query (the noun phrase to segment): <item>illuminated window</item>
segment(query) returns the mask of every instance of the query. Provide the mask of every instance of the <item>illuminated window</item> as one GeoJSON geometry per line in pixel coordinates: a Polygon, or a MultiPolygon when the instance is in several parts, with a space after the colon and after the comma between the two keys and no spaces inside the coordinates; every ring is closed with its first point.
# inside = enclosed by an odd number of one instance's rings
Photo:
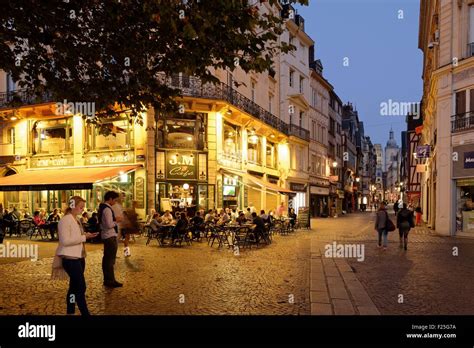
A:
{"type": "Polygon", "coordinates": [[[134,138],[133,126],[127,117],[123,116],[103,122],[103,130],[101,133],[99,125],[88,125],[86,130],[88,138],[88,143],[90,147],[90,150],[125,150],[133,148],[134,138]]]}
{"type": "Polygon", "coordinates": [[[32,128],[33,144],[33,150],[34,154],[57,155],[64,153],[68,153],[72,151],[73,138],[72,123],[72,118],[64,118],[60,119],[38,121],[34,123],[32,128]]]}
{"type": "Polygon", "coordinates": [[[260,153],[261,147],[261,140],[259,136],[255,134],[255,131],[249,131],[248,133],[248,137],[247,141],[248,145],[247,152],[247,160],[252,163],[259,164],[261,164],[261,157],[260,153]]]}

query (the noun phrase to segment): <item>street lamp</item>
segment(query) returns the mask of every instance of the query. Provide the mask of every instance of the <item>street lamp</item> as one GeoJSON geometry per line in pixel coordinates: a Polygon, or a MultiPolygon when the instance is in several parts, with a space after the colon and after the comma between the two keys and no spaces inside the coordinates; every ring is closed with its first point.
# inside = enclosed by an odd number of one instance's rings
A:
{"type": "Polygon", "coordinates": [[[357,182],[361,181],[360,180],[359,176],[358,178],[357,176],[355,180],[357,181],[355,182],[357,182]]]}
{"type": "Polygon", "coordinates": [[[338,164],[337,161],[334,161],[332,164],[333,167],[336,168],[338,164]]]}

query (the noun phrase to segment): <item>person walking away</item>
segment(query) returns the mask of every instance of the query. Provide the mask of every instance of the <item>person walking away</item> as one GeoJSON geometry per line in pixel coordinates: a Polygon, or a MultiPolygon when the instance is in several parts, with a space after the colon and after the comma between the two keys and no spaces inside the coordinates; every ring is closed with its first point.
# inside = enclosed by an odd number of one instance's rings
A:
{"type": "Polygon", "coordinates": [[[127,257],[131,256],[131,252],[129,247],[129,243],[131,234],[138,234],[140,230],[140,227],[138,223],[138,214],[136,213],[136,209],[138,202],[133,200],[132,207],[124,211],[124,219],[122,229],[122,233],[124,236],[124,256],[127,257]]]}
{"type": "Polygon", "coordinates": [[[86,283],[84,275],[86,254],[85,245],[86,239],[90,239],[96,237],[99,233],[94,233],[84,232],[82,225],[77,218],[83,211],[85,204],[85,200],[78,196],[74,196],[69,200],[70,204],[66,211],[64,217],[59,221],[58,228],[59,243],[56,252],[54,269],[63,269],[69,277],[69,288],[67,293],[66,302],[67,314],[75,314],[76,303],[82,315],[90,315],[87,305],[85,295],[86,289],[86,283]]]}
{"type": "Polygon", "coordinates": [[[380,207],[376,214],[375,229],[378,233],[378,248],[382,247],[382,237],[383,239],[383,247],[385,251],[387,248],[387,241],[388,237],[387,222],[388,214],[385,208],[385,204],[381,201],[380,206],[380,207]]]}
{"type": "Polygon", "coordinates": [[[118,193],[113,191],[108,191],[104,196],[104,202],[99,205],[99,210],[98,212],[101,230],[101,236],[104,246],[104,251],[102,261],[102,267],[104,279],[104,286],[114,288],[124,286],[115,279],[114,268],[118,246],[118,227],[115,215],[112,208],[116,203],[116,202],[119,197],[118,193]]]}
{"type": "Polygon", "coordinates": [[[399,207],[398,202],[397,200],[394,204],[393,208],[395,213],[395,215],[396,217],[399,210],[399,207]]]}
{"type": "Polygon", "coordinates": [[[397,227],[399,230],[400,244],[400,248],[404,248],[404,250],[407,250],[408,236],[410,230],[414,225],[414,221],[413,212],[407,209],[407,205],[405,202],[402,209],[398,212],[397,219],[397,227]]]}
{"type": "Polygon", "coordinates": [[[417,206],[415,210],[416,214],[416,226],[419,226],[421,223],[422,215],[422,211],[420,206],[417,206]]]}

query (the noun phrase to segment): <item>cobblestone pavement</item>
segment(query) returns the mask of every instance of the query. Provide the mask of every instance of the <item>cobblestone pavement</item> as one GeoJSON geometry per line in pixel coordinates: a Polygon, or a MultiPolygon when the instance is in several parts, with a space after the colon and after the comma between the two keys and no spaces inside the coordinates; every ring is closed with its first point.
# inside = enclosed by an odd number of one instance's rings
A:
{"type": "Polygon", "coordinates": [[[335,242],[343,244],[362,244],[365,249],[365,258],[361,263],[354,258],[347,259],[350,266],[381,314],[474,314],[474,306],[474,240],[465,238],[439,237],[426,227],[418,227],[410,232],[407,252],[399,248],[398,231],[389,233],[389,244],[387,252],[377,248],[377,236],[373,229],[375,215],[372,211],[333,219],[321,219],[313,220],[316,232],[313,243],[318,243],[323,253],[325,245],[335,242]],[[453,256],[453,248],[457,248],[458,256],[453,256]]]}
{"type": "MultiPolygon", "coordinates": [[[[274,314],[293,315],[310,314],[309,291],[309,268],[311,231],[299,231],[295,234],[287,236],[276,236],[272,244],[263,248],[241,251],[239,256],[228,250],[217,250],[216,245],[212,248],[204,242],[178,248],[159,248],[154,240],[149,246],[144,246],[144,238],[140,238],[131,247],[133,255],[129,258],[122,257],[120,244],[116,270],[117,279],[124,282],[124,288],[109,290],[102,287],[101,253],[97,245],[89,245],[86,269],[87,300],[92,314],[253,314],[274,314]]],[[[40,249],[50,249],[50,257],[43,258],[36,262],[25,261],[0,265],[0,315],[15,314],[64,314],[67,282],[50,281],[49,277],[54,249],[49,241],[45,247],[40,241],[40,249]]]]}

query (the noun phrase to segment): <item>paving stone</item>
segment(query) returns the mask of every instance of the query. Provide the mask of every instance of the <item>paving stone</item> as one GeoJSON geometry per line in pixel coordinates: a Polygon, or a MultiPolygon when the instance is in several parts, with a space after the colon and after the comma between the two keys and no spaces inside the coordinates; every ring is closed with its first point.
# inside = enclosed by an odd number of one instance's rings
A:
{"type": "Polygon", "coordinates": [[[380,313],[378,309],[374,306],[357,306],[357,309],[360,315],[380,315],[380,313]]]}
{"type": "Polygon", "coordinates": [[[311,303],[311,314],[314,315],[332,315],[334,314],[332,308],[333,307],[329,304],[321,303],[311,303]]]}
{"type": "Polygon", "coordinates": [[[327,292],[328,291],[311,291],[310,294],[310,299],[313,304],[313,302],[324,303],[330,303],[329,296],[327,292]]]}
{"type": "Polygon", "coordinates": [[[350,300],[339,299],[335,299],[332,301],[334,306],[334,311],[336,315],[354,315],[355,311],[353,306],[350,300]]]}

